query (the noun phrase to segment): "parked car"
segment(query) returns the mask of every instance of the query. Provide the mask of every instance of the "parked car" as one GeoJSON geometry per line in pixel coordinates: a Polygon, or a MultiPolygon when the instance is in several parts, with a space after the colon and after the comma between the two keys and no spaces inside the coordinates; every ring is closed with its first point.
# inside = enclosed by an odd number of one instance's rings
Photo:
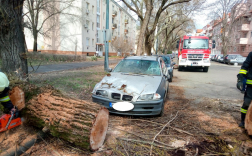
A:
{"type": "Polygon", "coordinates": [[[224,63],[224,56],[221,56],[218,62],[223,63],[224,63]]]}
{"type": "Polygon", "coordinates": [[[164,104],[169,88],[168,75],[166,67],[164,62],[162,58],[158,56],[129,56],[120,61],[113,70],[110,68],[110,73],[105,76],[100,82],[96,84],[92,92],[92,100],[97,103],[107,108],[111,113],[118,114],[128,115],[145,116],[150,116],[155,115],[162,116],[164,109],[164,104]]]}
{"type": "Polygon", "coordinates": [[[236,54],[230,54],[226,55],[224,59],[224,63],[229,64],[234,64],[236,61],[236,59],[239,55],[239,57],[242,55],[236,54]]]}
{"type": "Polygon", "coordinates": [[[242,65],[243,63],[246,59],[246,57],[240,56],[239,55],[236,59],[236,63],[239,63],[237,64],[242,65]]]}
{"type": "Polygon", "coordinates": [[[212,60],[215,61],[216,61],[216,60],[218,56],[217,54],[215,55],[214,56],[212,60]]]}
{"type": "Polygon", "coordinates": [[[171,82],[172,82],[173,74],[173,66],[177,63],[172,62],[172,60],[170,56],[168,55],[160,55],[163,59],[167,68],[169,74],[169,78],[168,81],[171,82]]]}
{"type": "Polygon", "coordinates": [[[216,59],[217,62],[220,62],[221,57],[223,61],[223,54],[219,54],[216,59]]]}

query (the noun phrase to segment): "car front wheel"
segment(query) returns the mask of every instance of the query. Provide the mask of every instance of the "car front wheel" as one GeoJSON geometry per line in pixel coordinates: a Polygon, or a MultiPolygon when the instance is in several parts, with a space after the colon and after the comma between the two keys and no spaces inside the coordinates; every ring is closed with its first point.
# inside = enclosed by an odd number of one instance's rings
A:
{"type": "Polygon", "coordinates": [[[160,114],[156,115],[159,117],[162,117],[164,113],[164,102],[163,102],[161,107],[161,111],[160,114]]]}

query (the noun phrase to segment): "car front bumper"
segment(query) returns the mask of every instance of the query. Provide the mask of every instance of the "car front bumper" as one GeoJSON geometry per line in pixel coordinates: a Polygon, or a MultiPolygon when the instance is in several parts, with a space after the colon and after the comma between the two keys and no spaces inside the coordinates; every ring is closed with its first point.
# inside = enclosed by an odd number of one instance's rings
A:
{"type": "Polygon", "coordinates": [[[179,66],[188,67],[208,67],[212,64],[210,62],[196,61],[188,61],[188,60],[185,62],[179,62],[179,66]]]}
{"type": "Polygon", "coordinates": [[[144,101],[130,102],[134,105],[134,109],[130,111],[121,112],[116,110],[111,107],[110,108],[110,103],[115,103],[119,101],[114,101],[110,99],[95,95],[92,95],[92,101],[101,105],[105,107],[109,110],[110,113],[124,115],[144,116],[150,116],[159,115],[161,112],[163,103],[163,99],[154,101],[144,101]]]}

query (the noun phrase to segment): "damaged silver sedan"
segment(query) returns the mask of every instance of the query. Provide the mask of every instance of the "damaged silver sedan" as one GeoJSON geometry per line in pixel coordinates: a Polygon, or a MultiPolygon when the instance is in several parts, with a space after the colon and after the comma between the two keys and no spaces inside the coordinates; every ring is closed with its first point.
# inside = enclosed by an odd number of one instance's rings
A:
{"type": "Polygon", "coordinates": [[[169,84],[168,80],[169,76],[164,62],[162,58],[157,56],[131,56],[125,58],[119,62],[117,66],[98,83],[95,86],[92,93],[92,97],[93,101],[105,107],[112,113],[126,115],[148,116],[157,115],[162,116],[164,109],[164,104],[169,88],[169,84]]]}

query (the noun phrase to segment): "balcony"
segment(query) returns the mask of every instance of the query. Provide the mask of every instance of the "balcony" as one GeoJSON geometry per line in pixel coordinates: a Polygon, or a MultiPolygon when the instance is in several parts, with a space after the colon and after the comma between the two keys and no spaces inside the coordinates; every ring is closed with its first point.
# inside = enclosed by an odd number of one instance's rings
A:
{"type": "Polygon", "coordinates": [[[245,45],[248,44],[248,38],[238,38],[240,39],[236,39],[236,43],[241,45],[245,45]]]}
{"type": "Polygon", "coordinates": [[[117,24],[113,24],[112,27],[112,29],[116,29],[117,28],[117,24]]]}
{"type": "Polygon", "coordinates": [[[126,35],[128,33],[128,29],[125,29],[124,32],[126,35]]]}
{"type": "Polygon", "coordinates": [[[125,20],[125,24],[128,24],[128,20],[126,18],[125,20]]]}
{"type": "Polygon", "coordinates": [[[117,11],[113,11],[112,15],[113,19],[117,14],[117,11]]]}
{"type": "Polygon", "coordinates": [[[242,31],[245,32],[249,31],[249,26],[251,25],[247,24],[242,24],[238,29],[238,31],[242,31]]]}

